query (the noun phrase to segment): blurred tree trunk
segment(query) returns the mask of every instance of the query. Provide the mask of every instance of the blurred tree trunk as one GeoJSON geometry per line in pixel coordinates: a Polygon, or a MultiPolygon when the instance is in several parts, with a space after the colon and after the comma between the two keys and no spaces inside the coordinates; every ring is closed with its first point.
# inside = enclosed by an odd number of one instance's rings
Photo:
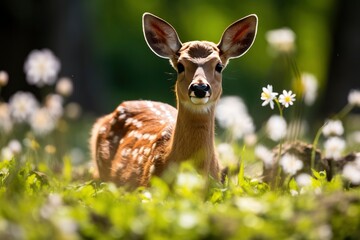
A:
{"type": "Polygon", "coordinates": [[[325,88],[324,99],[322,110],[325,117],[327,117],[341,110],[347,103],[347,98],[348,94],[351,89],[360,89],[360,1],[346,0],[338,0],[336,10],[337,12],[333,24],[332,35],[333,47],[332,45],[330,64],[329,66],[327,84],[325,88]]]}

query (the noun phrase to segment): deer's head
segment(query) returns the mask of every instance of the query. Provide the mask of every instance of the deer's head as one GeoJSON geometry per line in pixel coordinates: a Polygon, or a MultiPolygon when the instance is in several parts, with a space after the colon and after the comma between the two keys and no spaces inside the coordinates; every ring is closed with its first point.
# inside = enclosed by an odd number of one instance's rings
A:
{"type": "Polygon", "coordinates": [[[176,90],[178,104],[179,104],[192,111],[205,113],[212,108],[220,97],[222,90],[222,72],[230,59],[239,57],[246,53],[253,43],[257,32],[257,15],[250,15],[239,20],[230,25],[224,32],[218,44],[206,41],[192,41],[184,43],[181,42],[175,29],[167,22],[149,13],[143,14],[143,32],[148,45],[153,52],[160,57],[169,59],[178,74],[175,88],[176,90]]]}

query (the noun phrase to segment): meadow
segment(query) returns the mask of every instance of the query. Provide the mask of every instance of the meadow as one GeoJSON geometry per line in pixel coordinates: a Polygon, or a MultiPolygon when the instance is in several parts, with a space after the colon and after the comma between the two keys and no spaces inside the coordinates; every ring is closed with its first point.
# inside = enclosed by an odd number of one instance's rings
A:
{"type": "MultiPolygon", "coordinates": [[[[351,111],[360,107],[360,90],[350,90],[347,103],[341,111],[325,120],[318,129],[309,129],[303,109],[313,104],[317,97],[317,80],[312,74],[299,71],[292,57],[294,33],[289,29],[279,29],[268,33],[266,37],[275,56],[284,58],[292,63],[293,80],[292,89],[279,89],[275,85],[259,86],[259,108],[271,108],[273,114],[260,126],[256,126],[241,98],[237,96],[225,96],[218,102],[216,118],[218,126],[217,147],[222,164],[229,168],[229,174],[224,183],[214,182],[208,185],[190,164],[182,164],[173,183],[154,177],[150,187],[137,189],[130,192],[113,184],[94,180],[91,175],[92,169],[87,150],[88,133],[94,119],[81,111],[81,106],[67,100],[74,90],[70,78],[58,76],[60,61],[49,49],[33,50],[25,61],[24,68],[28,84],[40,89],[41,96],[36,97],[30,92],[17,91],[7,102],[0,98],[0,146],[1,150],[0,169],[0,239],[319,239],[360,239],[360,141],[359,116],[351,111]]],[[[0,73],[0,91],[12,78],[3,69],[0,73]]]]}

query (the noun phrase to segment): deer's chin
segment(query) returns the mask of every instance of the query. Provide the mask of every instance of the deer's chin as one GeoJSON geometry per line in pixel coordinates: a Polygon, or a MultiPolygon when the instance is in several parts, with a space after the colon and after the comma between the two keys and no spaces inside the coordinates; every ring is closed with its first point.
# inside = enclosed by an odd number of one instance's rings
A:
{"type": "Polygon", "coordinates": [[[190,97],[191,102],[196,105],[203,105],[208,103],[209,99],[209,97],[198,98],[196,97],[190,97]]]}

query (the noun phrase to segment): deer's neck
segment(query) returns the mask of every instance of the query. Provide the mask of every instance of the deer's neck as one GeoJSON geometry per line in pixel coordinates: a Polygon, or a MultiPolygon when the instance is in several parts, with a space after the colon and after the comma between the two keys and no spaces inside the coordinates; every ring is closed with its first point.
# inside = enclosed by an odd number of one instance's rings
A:
{"type": "Polygon", "coordinates": [[[196,113],[184,107],[179,104],[176,125],[172,136],[172,140],[170,144],[170,150],[168,156],[168,161],[177,163],[188,160],[193,161],[196,168],[200,171],[206,174],[210,174],[213,178],[218,178],[219,169],[217,156],[215,151],[214,134],[214,108],[212,108],[206,113],[196,113]]]}

